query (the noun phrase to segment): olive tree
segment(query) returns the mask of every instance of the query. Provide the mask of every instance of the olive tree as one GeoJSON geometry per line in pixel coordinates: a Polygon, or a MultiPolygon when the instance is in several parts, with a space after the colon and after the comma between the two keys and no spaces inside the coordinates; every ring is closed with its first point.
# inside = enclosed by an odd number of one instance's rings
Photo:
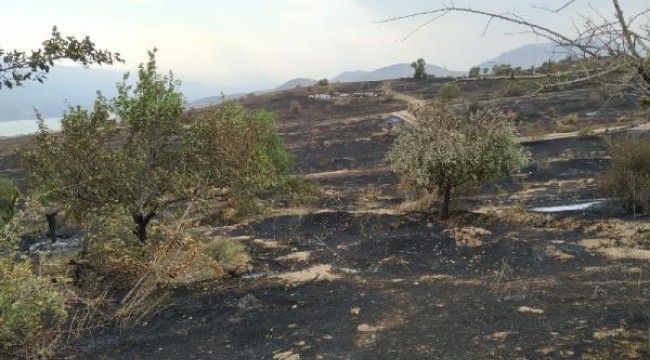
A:
{"type": "Polygon", "coordinates": [[[449,217],[449,206],[453,189],[463,185],[477,185],[492,182],[514,173],[527,161],[517,141],[514,129],[504,114],[492,109],[480,110],[470,114],[457,112],[446,106],[423,106],[415,110],[416,126],[410,131],[403,132],[397,139],[394,147],[386,157],[390,169],[399,175],[407,186],[417,189],[423,189],[430,193],[437,192],[443,199],[441,214],[442,219],[449,217]]]}
{"type": "Polygon", "coordinates": [[[4,86],[10,89],[15,86],[20,86],[27,81],[34,81],[43,82],[46,75],[54,65],[55,61],[64,59],[73,61],[85,66],[95,64],[112,64],[116,62],[123,62],[119,53],[114,53],[108,50],[98,49],[88,36],[80,40],[72,36],[64,36],[53,26],[51,37],[43,42],[41,48],[27,52],[19,50],[7,50],[0,47],[0,90],[4,86]]]}
{"type": "Polygon", "coordinates": [[[249,111],[240,106],[228,103],[204,112],[198,119],[185,124],[183,116],[183,99],[172,74],[162,75],[157,72],[155,50],[149,53],[149,62],[139,66],[137,83],[133,86],[127,85],[128,73],[118,88],[118,97],[110,101],[99,95],[92,111],[72,107],[63,119],[61,133],[53,134],[40,122],[36,148],[22,152],[33,189],[39,196],[59,205],[84,224],[105,216],[117,215],[130,217],[133,221],[133,233],[142,243],[147,241],[147,227],[152,219],[169,205],[220,192],[210,191],[218,188],[250,193],[275,184],[288,170],[289,159],[273,127],[274,118],[270,113],[249,111]],[[119,122],[110,116],[114,112],[119,118],[119,122]]]}

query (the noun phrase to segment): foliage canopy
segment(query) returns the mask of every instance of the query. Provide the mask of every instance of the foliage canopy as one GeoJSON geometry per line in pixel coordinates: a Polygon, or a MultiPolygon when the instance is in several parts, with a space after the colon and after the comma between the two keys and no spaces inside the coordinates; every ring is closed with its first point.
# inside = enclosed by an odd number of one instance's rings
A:
{"type": "Polygon", "coordinates": [[[119,53],[114,53],[108,50],[98,49],[88,36],[80,40],[72,36],[64,36],[53,26],[51,37],[42,43],[42,48],[28,52],[17,50],[10,51],[0,48],[0,90],[4,86],[10,89],[27,81],[34,81],[43,82],[47,74],[57,60],[66,59],[79,63],[85,66],[95,64],[112,64],[116,62],[123,62],[119,53]]]}
{"type": "Polygon", "coordinates": [[[419,58],[410,65],[414,69],[414,73],[413,78],[416,79],[425,79],[427,78],[426,67],[425,69],[426,64],[424,59],[423,58],[419,58]]]}
{"type": "Polygon", "coordinates": [[[396,172],[409,187],[423,189],[430,193],[436,192],[444,197],[441,215],[444,219],[449,216],[449,204],[452,189],[464,185],[477,185],[491,182],[514,173],[525,163],[526,159],[515,137],[515,132],[505,115],[493,109],[481,110],[471,114],[459,113],[445,106],[425,106],[414,110],[417,121],[416,127],[410,131],[403,132],[397,139],[394,147],[386,158],[392,171],[396,172]]]}
{"type": "Polygon", "coordinates": [[[92,111],[72,107],[62,120],[61,134],[51,134],[40,120],[36,148],[23,153],[32,186],[41,199],[58,204],[83,222],[115,212],[130,216],[134,223],[134,233],[142,243],[147,239],[146,227],[157,213],[173,203],[209,196],[221,196],[225,193],[251,195],[260,190],[277,184],[282,176],[288,172],[289,158],[273,126],[275,117],[267,112],[253,112],[229,102],[206,110],[190,124],[182,123],[183,97],[176,89],[178,84],[171,73],[167,76],[157,73],[155,50],[149,53],[149,63],[140,65],[136,86],[127,85],[128,73],[118,88],[118,98],[110,101],[99,95],[92,111]],[[111,111],[119,116],[120,123],[111,118],[111,111]]]}

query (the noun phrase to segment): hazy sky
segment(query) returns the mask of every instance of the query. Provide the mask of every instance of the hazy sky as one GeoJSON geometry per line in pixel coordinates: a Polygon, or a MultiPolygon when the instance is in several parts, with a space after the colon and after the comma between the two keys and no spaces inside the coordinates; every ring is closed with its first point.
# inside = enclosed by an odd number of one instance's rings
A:
{"type": "MultiPolygon", "coordinates": [[[[146,50],[155,46],[159,48],[158,60],[162,67],[171,69],[183,79],[198,80],[211,85],[240,85],[245,88],[275,85],[295,77],[332,77],[345,70],[370,70],[393,63],[406,62],[422,57],[430,63],[456,70],[463,70],[520,45],[537,41],[542,42],[514,27],[503,23],[493,23],[486,36],[480,37],[488,19],[478,16],[451,14],[422,29],[406,40],[401,39],[429,18],[423,17],[384,24],[376,22],[387,18],[435,8],[441,1],[407,0],[95,0],[21,0],[3,3],[0,27],[0,47],[26,49],[37,47],[48,35],[52,25],[57,25],[62,33],[78,36],[89,35],[101,47],[121,52],[128,62],[126,66],[132,68],[146,59],[146,50]]],[[[541,23],[571,31],[577,14],[590,12],[590,6],[608,15],[613,12],[609,0],[579,0],[559,16],[534,8],[534,4],[551,8],[564,4],[567,0],[454,0],[455,5],[500,12],[515,12],[541,23]]],[[[628,15],[646,5],[648,0],[621,0],[628,15]]]]}

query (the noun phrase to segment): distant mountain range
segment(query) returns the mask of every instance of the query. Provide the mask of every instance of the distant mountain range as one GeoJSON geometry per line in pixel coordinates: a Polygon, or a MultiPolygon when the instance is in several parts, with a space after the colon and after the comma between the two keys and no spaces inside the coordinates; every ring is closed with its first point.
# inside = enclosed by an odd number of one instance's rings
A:
{"type": "MultiPolygon", "coordinates": [[[[366,71],[360,70],[343,72],[329,80],[332,82],[349,82],[372,81],[378,81],[402,78],[412,77],[414,69],[407,63],[401,63],[380,68],[373,71],[366,71]]],[[[464,72],[456,71],[451,71],[436,65],[426,64],[425,67],[427,74],[436,76],[436,77],[459,76],[464,74],[464,72]]]]}
{"type": "Polygon", "coordinates": [[[513,68],[517,67],[528,68],[532,66],[538,67],[550,59],[556,61],[566,58],[566,50],[553,43],[542,43],[540,44],[528,44],[503,53],[491,60],[482,63],[478,65],[481,69],[484,68],[492,69],[493,65],[504,64],[510,64],[513,68]]]}
{"type": "MultiPolygon", "coordinates": [[[[93,105],[97,91],[101,91],[103,95],[110,98],[117,94],[116,83],[121,82],[125,71],[102,69],[86,69],[81,67],[63,66],[55,66],[48,75],[44,83],[27,83],[20,87],[16,87],[12,89],[4,88],[0,91],[0,121],[35,119],[34,109],[36,109],[46,118],[61,117],[68,106],[80,106],[88,108],[93,105]]],[[[209,86],[196,82],[182,82],[180,89],[188,101],[219,93],[215,87],[209,86]]]]}
{"type": "MultiPolygon", "coordinates": [[[[123,71],[103,69],[88,69],[66,66],[55,66],[44,84],[32,83],[11,90],[3,88],[0,92],[0,121],[34,119],[34,109],[38,109],[45,118],[60,117],[68,106],[91,107],[97,91],[101,91],[107,98],[116,95],[115,84],[122,79],[123,71]]],[[[508,63],[515,67],[519,66],[527,68],[532,65],[539,66],[550,58],[557,60],[564,58],[564,54],[554,44],[545,43],[527,45],[505,52],[494,59],[484,62],[478,66],[490,68],[495,64],[508,63]]],[[[413,71],[409,63],[400,63],[370,71],[360,70],[342,72],[328,80],[331,82],[349,82],[376,81],[412,77],[413,71]]],[[[217,87],[190,81],[184,81],[180,89],[188,102],[188,107],[200,107],[218,103],[224,99],[231,100],[246,96],[245,92],[223,95],[217,87]]],[[[255,92],[255,94],[292,89],[298,86],[309,86],[315,84],[318,80],[306,78],[296,78],[274,88],[255,92]]],[[[449,70],[432,64],[426,64],[426,73],[439,77],[463,75],[467,72],[449,70]]]]}

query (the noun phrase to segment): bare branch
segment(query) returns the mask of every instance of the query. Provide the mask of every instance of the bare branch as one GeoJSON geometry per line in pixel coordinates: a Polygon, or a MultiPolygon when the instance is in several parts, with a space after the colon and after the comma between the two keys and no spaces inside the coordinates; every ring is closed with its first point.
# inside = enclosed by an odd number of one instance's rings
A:
{"type": "Polygon", "coordinates": [[[631,54],[638,58],[642,58],[637,51],[635,42],[632,39],[631,33],[626,22],[621,8],[618,0],[612,0],[614,6],[616,10],[616,15],[620,25],[623,32],[623,36],[626,42],[628,47],[631,54]]]}
{"type": "Polygon", "coordinates": [[[534,8],[538,8],[544,10],[554,13],[558,13],[568,7],[576,1],[577,0],[570,0],[558,8],[554,10],[550,9],[546,7],[542,6],[533,5],[534,8]]]}
{"type": "Polygon", "coordinates": [[[416,13],[387,19],[379,22],[380,23],[386,23],[426,15],[439,14],[444,13],[443,16],[451,12],[467,13],[481,15],[503,20],[512,23],[531,28],[534,33],[556,43],[562,43],[573,44],[585,52],[595,56],[590,49],[580,44],[575,43],[575,41],[562,34],[547,27],[535,24],[517,16],[513,16],[512,14],[497,14],[479,10],[475,10],[471,8],[467,8],[452,6],[445,6],[441,8],[429,11],[416,13]]]}

